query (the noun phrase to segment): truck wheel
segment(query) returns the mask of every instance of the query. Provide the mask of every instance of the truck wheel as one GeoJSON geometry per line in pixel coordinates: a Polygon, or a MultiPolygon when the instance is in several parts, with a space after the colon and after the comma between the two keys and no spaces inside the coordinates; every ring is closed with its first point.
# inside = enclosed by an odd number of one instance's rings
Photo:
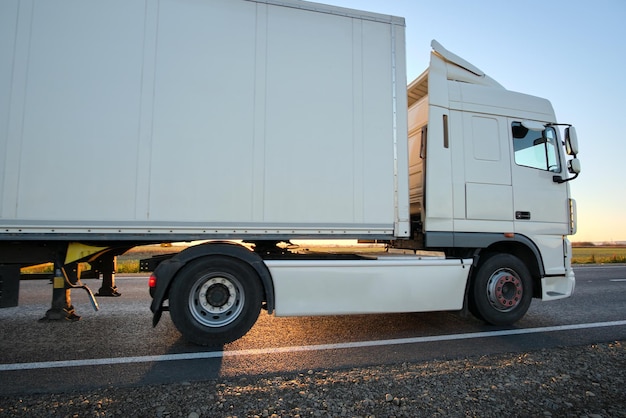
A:
{"type": "Polygon", "coordinates": [[[170,304],[170,317],[185,339],[196,344],[209,346],[222,345],[233,341],[244,335],[255,323],[260,312],[262,301],[262,287],[259,279],[250,266],[243,262],[232,258],[214,256],[200,259],[188,265],[175,277],[169,294],[170,304]]]}
{"type": "Polygon", "coordinates": [[[480,265],[474,277],[470,293],[469,308],[476,317],[494,325],[510,325],[522,318],[529,308],[533,293],[531,276],[526,266],[515,256],[508,254],[497,254],[491,256],[480,265]]]}

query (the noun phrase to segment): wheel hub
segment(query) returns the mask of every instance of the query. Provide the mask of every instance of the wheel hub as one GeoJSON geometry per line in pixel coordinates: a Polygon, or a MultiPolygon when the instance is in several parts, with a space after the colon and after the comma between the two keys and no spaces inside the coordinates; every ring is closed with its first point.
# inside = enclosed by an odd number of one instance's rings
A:
{"type": "Polygon", "coordinates": [[[203,309],[212,314],[218,314],[226,312],[235,304],[236,298],[236,291],[235,287],[230,281],[223,278],[216,277],[208,280],[201,286],[198,293],[200,302],[203,309]]]}
{"type": "Polygon", "coordinates": [[[523,294],[523,286],[521,280],[516,276],[506,271],[498,271],[490,279],[488,287],[488,294],[491,305],[497,309],[503,312],[509,311],[513,309],[521,302],[523,294]]]}
{"type": "Polygon", "coordinates": [[[220,307],[224,305],[228,302],[229,292],[227,287],[220,283],[212,286],[207,290],[206,297],[207,301],[211,306],[220,307]]]}

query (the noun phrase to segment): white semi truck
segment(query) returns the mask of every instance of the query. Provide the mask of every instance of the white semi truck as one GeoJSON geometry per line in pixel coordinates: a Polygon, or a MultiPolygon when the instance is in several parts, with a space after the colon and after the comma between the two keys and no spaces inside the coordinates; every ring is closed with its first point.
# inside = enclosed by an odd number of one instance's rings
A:
{"type": "Polygon", "coordinates": [[[571,296],[575,284],[568,236],[576,232],[576,214],[568,183],[581,171],[574,127],[559,124],[549,101],[508,90],[474,66],[433,41],[429,68],[407,86],[404,18],[291,0],[2,0],[0,8],[0,306],[17,306],[21,266],[54,262],[53,298],[46,319],[75,319],[68,290],[81,286],[81,266],[87,261],[110,285],[100,293],[114,292],[115,256],[141,244],[203,240],[157,265],[149,282],[155,325],[165,310],[186,339],[202,345],[224,344],[245,335],[262,310],[280,316],[467,310],[490,324],[512,324],[525,314],[532,299],[553,300],[571,296]],[[344,254],[303,252],[282,244],[298,239],[315,240],[348,239],[386,244],[386,251],[344,254]]]}

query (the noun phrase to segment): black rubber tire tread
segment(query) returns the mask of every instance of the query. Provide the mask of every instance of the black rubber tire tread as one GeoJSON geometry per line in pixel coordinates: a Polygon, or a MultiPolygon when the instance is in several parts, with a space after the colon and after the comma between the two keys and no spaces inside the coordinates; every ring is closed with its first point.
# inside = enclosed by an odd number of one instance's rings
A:
{"type": "Polygon", "coordinates": [[[208,346],[220,346],[234,341],[246,334],[255,323],[258,318],[262,304],[263,294],[261,282],[251,266],[243,261],[231,257],[217,256],[207,256],[191,262],[180,271],[174,279],[169,293],[170,313],[173,323],[186,340],[199,345],[208,346]],[[221,327],[210,327],[198,322],[190,311],[189,304],[189,295],[197,281],[205,277],[207,273],[224,273],[234,276],[241,283],[245,296],[243,309],[234,321],[221,327]]]}
{"type": "Polygon", "coordinates": [[[532,278],[527,267],[520,259],[510,254],[493,254],[484,260],[479,266],[473,277],[469,295],[469,306],[470,312],[479,319],[493,325],[510,325],[521,319],[526,313],[532,300],[533,290],[533,285],[532,278]],[[488,285],[490,277],[496,272],[504,268],[511,270],[521,281],[523,289],[521,300],[513,309],[507,312],[502,312],[491,305],[488,295],[488,285]]]}

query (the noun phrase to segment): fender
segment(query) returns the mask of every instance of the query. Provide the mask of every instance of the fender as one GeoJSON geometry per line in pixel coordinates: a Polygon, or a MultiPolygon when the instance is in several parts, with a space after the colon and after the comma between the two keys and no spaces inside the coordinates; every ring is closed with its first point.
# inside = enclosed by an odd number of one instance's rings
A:
{"type": "Polygon", "coordinates": [[[426,248],[465,248],[479,250],[474,253],[474,265],[478,264],[480,253],[487,249],[495,251],[506,252],[520,256],[519,250],[523,249],[527,250],[528,254],[532,254],[532,258],[526,258],[524,261],[528,262],[532,259],[536,264],[537,272],[540,277],[545,277],[545,271],[542,257],[540,251],[535,243],[529,238],[520,234],[506,235],[502,233],[478,233],[456,232],[427,232],[425,236],[426,248]]]}
{"type": "Polygon", "coordinates": [[[163,307],[163,303],[169,297],[169,291],[172,281],[181,269],[191,261],[207,256],[226,256],[238,259],[246,263],[251,266],[261,279],[265,294],[267,311],[271,315],[275,306],[274,297],[275,299],[273,282],[269,270],[260,256],[241,245],[230,242],[211,242],[187,248],[170,259],[164,261],[158,265],[153,274],[157,279],[156,287],[154,291],[153,298],[150,308],[153,313],[153,326],[157,325],[161,317],[162,312],[168,309],[163,307]]]}

